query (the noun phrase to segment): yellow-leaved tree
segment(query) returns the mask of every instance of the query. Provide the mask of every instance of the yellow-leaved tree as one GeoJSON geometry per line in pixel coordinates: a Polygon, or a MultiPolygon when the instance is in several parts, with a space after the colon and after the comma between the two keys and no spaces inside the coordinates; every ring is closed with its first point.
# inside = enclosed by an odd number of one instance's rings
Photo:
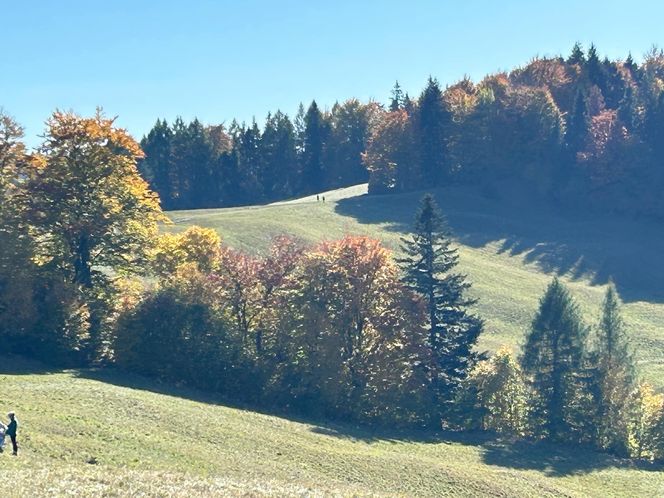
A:
{"type": "Polygon", "coordinates": [[[113,288],[110,282],[118,276],[143,272],[158,228],[157,224],[163,217],[157,194],[153,193],[138,172],[137,161],[144,156],[138,144],[124,129],[116,127],[115,119],[107,118],[99,109],[93,117],[85,118],[70,112],[56,111],[48,121],[43,143],[28,169],[23,202],[36,241],[38,262],[60,276],[80,293],[82,305],[88,308],[89,336],[88,344],[91,351],[98,352],[100,345],[103,309],[113,288]]]}

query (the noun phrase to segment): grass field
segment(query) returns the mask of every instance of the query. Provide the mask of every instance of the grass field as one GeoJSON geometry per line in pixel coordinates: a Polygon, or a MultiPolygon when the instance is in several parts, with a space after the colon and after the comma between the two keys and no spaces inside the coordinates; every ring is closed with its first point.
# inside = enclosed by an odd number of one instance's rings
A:
{"type": "Polygon", "coordinates": [[[0,456],[1,486],[11,496],[394,496],[655,496],[664,494],[664,473],[661,468],[619,460],[589,451],[571,451],[555,446],[499,442],[485,437],[378,432],[341,425],[321,425],[295,421],[225,406],[197,392],[173,389],[135,377],[106,371],[47,371],[37,364],[0,356],[0,407],[14,407],[20,416],[21,453],[17,459],[6,452],[0,456]]]}
{"type": "MultiPolygon", "coordinates": [[[[664,496],[664,469],[588,451],[543,444],[501,441],[480,435],[400,433],[291,420],[234,407],[208,396],[111,371],[51,371],[36,363],[0,356],[0,410],[14,408],[20,416],[21,456],[0,455],[0,484],[10,496],[321,496],[664,496]]],[[[594,321],[607,279],[613,277],[626,303],[624,311],[645,377],[664,389],[664,264],[664,235],[657,223],[604,218],[558,212],[533,202],[527,210],[511,199],[488,199],[458,188],[436,193],[456,235],[461,254],[461,268],[474,283],[473,294],[480,299],[477,310],[488,323],[481,347],[492,349],[503,343],[518,346],[537,306],[538,299],[553,274],[560,274],[569,284],[589,321],[594,321]]],[[[172,212],[168,230],[182,230],[193,223],[218,229],[227,244],[250,251],[262,251],[273,234],[290,233],[312,242],[355,233],[381,238],[386,245],[398,251],[399,236],[408,231],[420,194],[378,197],[366,196],[364,185],[327,193],[325,204],[312,197],[273,205],[231,209],[172,212]]]]}
{"type": "MultiPolygon", "coordinates": [[[[590,324],[596,322],[605,284],[612,277],[625,303],[624,315],[632,337],[644,378],[664,389],[664,234],[661,223],[579,213],[557,211],[535,199],[524,199],[523,194],[501,198],[486,198],[469,189],[452,188],[434,192],[459,242],[461,258],[460,267],[474,284],[473,295],[479,299],[477,310],[486,321],[486,330],[480,346],[492,350],[502,344],[519,345],[537,307],[538,300],[554,273],[560,275],[569,285],[590,324]]],[[[227,244],[250,251],[259,251],[267,245],[271,236],[282,233],[289,233],[311,242],[353,234],[364,234],[382,239],[389,248],[399,250],[399,237],[409,230],[421,193],[384,196],[368,196],[364,185],[325,193],[326,202],[317,202],[315,196],[284,203],[255,207],[171,212],[171,230],[181,230],[192,224],[215,228],[227,244]]]]}

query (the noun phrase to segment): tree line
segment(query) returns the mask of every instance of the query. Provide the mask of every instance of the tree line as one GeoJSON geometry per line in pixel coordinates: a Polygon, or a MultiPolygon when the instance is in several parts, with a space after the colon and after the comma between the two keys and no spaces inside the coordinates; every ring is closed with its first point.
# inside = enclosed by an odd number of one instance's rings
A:
{"type": "Polygon", "coordinates": [[[472,185],[495,198],[529,191],[558,205],[579,210],[591,210],[660,217],[664,215],[664,202],[660,193],[664,185],[664,52],[653,47],[638,65],[630,55],[624,60],[602,59],[593,44],[586,51],[577,43],[568,57],[537,58],[513,71],[493,74],[476,83],[467,78],[445,88],[431,77],[419,97],[411,98],[396,83],[389,105],[352,99],[332,107],[331,111],[321,110],[314,100],[306,111],[302,104],[293,120],[280,111],[268,115],[262,130],[257,123],[205,126],[195,119],[188,125],[178,118],[172,125],[160,119],[140,144],[147,155],[140,161],[140,171],[161,198],[165,209],[233,206],[271,201],[369,181],[370,193],[404,192],[458,183],[472,185]]]}
{"type": "Polygon", "coordinates": [[[271,201],[366,182],[369,175],[362,161],[362,154],[365,149],[372,123],[380,109],[376,103],[363,104],[354,98],[339,104],[335,104],[330,112],[321,111],[314,100],[305,112],[302,103],[294,120],[280,111],[268,114],[262,131],[254,119],[250,125],[233,120],[229,125],[204,126],[197,118],[188,124],[178,117],[172,125],[160,119],[140,143],[147,156],[139,164],[140,171],[160,197],[164,209],[183,209],[245,205],[271,201]]]}
{"type": "Polygon", "coordinates": [[[486,194],[496,198],[530,191],[556,204],[576,210],[593,210],[659,217],[664,214],[662,199],[664,151],[664,51],[654,48],[648,52],[639,66],[629,55],[625,60],[601,59],[594,44],[586,52],[576,43],[569,57],[537,58],[520,68],[487,76],[479,84],[466,79],[444,89],[431,77],[417,102],[401,96],[400,88],[395,87],[392,105],[372,132],[363,158],[370,172],[369,191],[377,193],[412,190],[455,183],[475,184],[486,194]]]}
{"type": "Polygon", "coordinates": [[[159,234],[158,223],[164,220],[158,199],[139,174],[137,164],[144,155],[136,142],[100,112],[89,118],[56,111],[48,122],[42,146],[33,153],[26,152],[20,127],[4,114],[0,120],[0,243],[0,334],[3,350],[65,365],[108,365],[222,394],[228,399],[269,409],[364,423],[451,430],[478,429],[525,437],[594,446],[623,455],[651,459],[664,458],[664,396],[639,381],[614,287],[607,291],[601,323],[589,329],[565,286],[555,278],[541,300],[520,355],[504,350],[490,356],[476,347],[484,326],[467,294],[471,283],[457,271],[458,255],[441,212],[429,194],[422,199],[411,234],[404,236],[398,259],[376,239],[350,236],[309,246],[287,236],[276,237],[265,255],[255,256],[228,248],[214,231],[195,227],[178,234],[159,234]]]}

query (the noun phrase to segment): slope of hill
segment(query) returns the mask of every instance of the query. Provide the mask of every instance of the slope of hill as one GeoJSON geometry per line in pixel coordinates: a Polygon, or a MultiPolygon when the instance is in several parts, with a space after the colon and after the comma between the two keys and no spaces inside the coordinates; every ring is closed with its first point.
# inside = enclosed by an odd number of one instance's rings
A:
{"type": "Polygon", "coordinates": [[[49,372],[37,364],[0,356],[0,407],[15,407],[21,418],[21,455],[15,459],[6,452],[0,456],[3,486],[14,496],[324,496],[333,495],[380,496],[385,495],[418,496],[654,496],[664,492],[664,473],[660,468],[623,461],[588,451],[569,452],[559,446],[499,443],[483,437],[372,432],[342,425],[315,425],[223,406],[197,392],[173,389],[139,378],[110,372],[80,371],[49,372]]]}
{"type": "MultiPolygon", "coordinates": [[[[460,266],[474,284],[472,292],[479,300],[477,309],[488,325],[480,346],[493,350],[501,344],[519,345],[536,309],[539,298],[553,274],[561,275],[571,288],[589,324],[596,322],[605,284],[612,278],[625,302],[624,315],[632,335],[644,376],[660,388],[664,388],[664,268],[661,258],[664,253],[664,234],[661,223],[581,213],[559,212],[535,198],[526,198],[522,195],[483,196],[470,189],[455,187],[434,192],[459,242],[461,258],[460,266]]],[[[181,230],[194,223],[216,229],[228,245],[258,252],[267,245],[271,236],[287,232],[312,242],[352,234],[364,234],[381,239],[389,247],[398,252],[400,237],[409,230],[421,193],[381,196],[366,196],[366,186],[361,185],[324,193],[327,202],[316,201],[316,196],[271,205],[240,208],[170,212],[174,224],[168,229],[181,230]]]]}

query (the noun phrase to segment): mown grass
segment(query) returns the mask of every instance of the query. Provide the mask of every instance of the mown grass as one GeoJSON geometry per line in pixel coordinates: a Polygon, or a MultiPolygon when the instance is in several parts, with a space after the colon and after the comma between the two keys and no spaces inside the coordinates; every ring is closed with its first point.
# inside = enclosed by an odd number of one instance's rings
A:
{"type": "MultiPolygon", "coordinates": [[[[553,274],[560,275],[569,284],[589,324],[596,322],[606,282],[612,277],[625,301],[624,316],[630,331],[644,378],[660,388],[664,387],[664,234],[658,222],[559,210],[535,198],[527,198],[522,194],[500,198],[483,196],[470,189],[455,187],[434,192],[454,231],[460,250],[460,267],[473,283],[472,295],[478,298],[477,312],[486,320],[486,329],[480,347],[493,350],[503,343],[519,347],[537,306],[538,300],[553,274]]],[[[378,238],[395,251],[399,250],[399,237],[409,230],[421,193],[384,196],[368,196],[364,185],[326,193],[326,203],[316,201],[315,196],[287,203],[255,207],[209,210],[182,211],[169,213],[174,223],[168,230],[181,230],[194,223],[216,229],[228,245],[254,252],[263,250],[275,234],[289,233],[311,242],[340,237],[346,234],[363,234],[378,238]]]]}
{"type": "Polygon", "coordinates": [[[7,453],[0,455],[1,483],[11,496],[474,496],[655,496],[664,493],[664,472],[647,464],[638,464],[583,450],[570,451],[564,447],[495,441],[485,436],[389,432],[341,425],[323,425],[301,422],[225,406],[200,393],[166,386],[132,376],[106,371],[46,371],[40,365],[0,356],[0,407],[13,407],[20,416],[21,453],[17,459],[7,453]]]}

